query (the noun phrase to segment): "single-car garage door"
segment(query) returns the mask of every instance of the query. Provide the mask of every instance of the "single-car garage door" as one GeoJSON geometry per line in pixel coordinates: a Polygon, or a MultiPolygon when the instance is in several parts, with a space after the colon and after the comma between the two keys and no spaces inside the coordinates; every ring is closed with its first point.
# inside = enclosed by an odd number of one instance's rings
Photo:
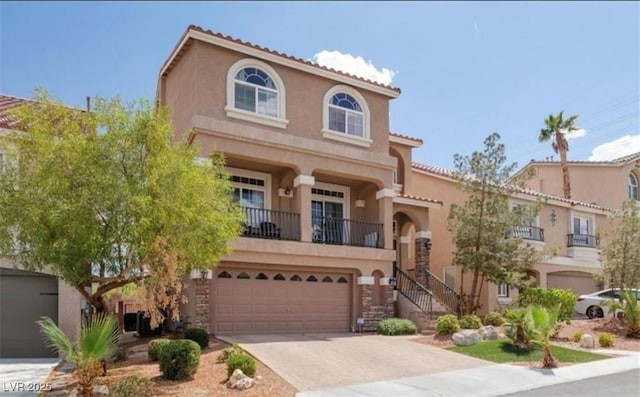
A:
{"type": "Polygon", "coordinates": [[[214,303],[213,330],[219,334],[303,332],[347,332],[350,327],[350,315],[352,279],[350,274],[310,272],[253,270],[249,269],[222,269],[217,270],[213,281],[214,303]]]}
{"type": "Polygon", "coordinates": [[[573,291],[578,295],[587,294],[597,291],[601,289],[596,281],[591,274],[587,273],[566,271],[567,272],[556,272],[547,274],[547,284],[548,288],[554,288],[569,289],[573,291]]]}
{"type": "Polygon", "coordinates": [[[45,346],[36,321],[45,316],[52,318],[57,324],[58,318],[58,283],[56,277],[37,273],[26,272],[12,269],[0,268],[0,358],[20,358],[51,357],[56,356],[45,346]]]}

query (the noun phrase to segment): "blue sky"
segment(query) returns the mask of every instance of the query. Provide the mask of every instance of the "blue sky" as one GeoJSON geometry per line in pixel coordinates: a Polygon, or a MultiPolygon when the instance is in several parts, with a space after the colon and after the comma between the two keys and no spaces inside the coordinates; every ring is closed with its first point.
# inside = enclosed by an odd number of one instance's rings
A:
{"type": "Polygon", "coordinates": [[[402,95],[391,102],[391,131],[422,138],[424,146],[414,152],[414,160],[452,168],[454,153],[468,154],[481,147],[483,139],[493,131],[501,132],[509,159],[521,165],[553,154],[549,143],[538,143],[537,136],[547,114],[560,111],[580,115],[577,124],[585,130],[584,135],[570,140],[569,159],[577,160],[610,158],[640,150],[640,3],[636,2],[311,2],[192,2],[107,3],[1,2],[0,7],[0,93],[31,98],[34,87],[43,86],[68,105],[84,107],[86,96],[112,96],[118,94],[128,101],[140,97],[154,98],[159,69],[188,25],[194,24],[306,59],[325,51],[340,51],[336,66],[351,67],[355,56],[370,62],[373,68],[393,74],[391,85],[402,88],[402,95]]]}

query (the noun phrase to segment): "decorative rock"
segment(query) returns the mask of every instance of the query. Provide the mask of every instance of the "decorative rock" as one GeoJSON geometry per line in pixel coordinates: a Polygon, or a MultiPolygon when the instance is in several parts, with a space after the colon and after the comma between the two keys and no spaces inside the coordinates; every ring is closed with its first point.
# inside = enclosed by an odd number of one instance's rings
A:
{"type": "Polygon", "coordinates": [[[481,327],[478,331],[479,335],[482,340],[494,340],[499,339],[499,335],[498,333],[493,326],[489,325],[490,326],[485,326],[481,327]]]}
{"type": "Polygon", "coordinates": [[[109,390],[108,386],[104,385],[95,385],[93,388],[93,393],[95,397],[109,396],[109,390]]]}
{"type": "Polygon", "coordinates": [[[498,335],[498,339],[508,339],[506,335],[503,333],[499,333],[498,335]]]}
{"type": "Polygon", "coordinates": [[[232,388],[239,390],[246,390],[254,385],[254,380],[243,373],[241,369],[236,369],[232,374],[227,383],[227,387],[232,388]]]}
{"type": "Polygon", "coordinates": [[[247,377],[242,379],[233,385],[232,384],[232,388],[234,388],[238,390],[245,390],[252,387],[254,385],[254,381],[251,377],[247,377]]]}
{"type": "Polygon", "coordinates": [[[589,334],[583,334],[580,339],[580,347],[585,348],[591,349],[595,347],[595,340],[593,336],[589,334]]]}
{"type": "Polygon", "coordinates": [[[473,330],[467,329],[453,334],[452,339],[455,345],[460,346],[465,346],[474,345],[478,343],[481,339],[479,334],[477,330],[473,330]]]}

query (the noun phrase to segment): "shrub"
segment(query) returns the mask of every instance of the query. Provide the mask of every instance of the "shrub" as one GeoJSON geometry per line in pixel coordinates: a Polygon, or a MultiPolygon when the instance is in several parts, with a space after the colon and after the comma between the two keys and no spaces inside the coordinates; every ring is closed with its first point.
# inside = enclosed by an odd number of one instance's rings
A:
{"type": "Polygon", "coordinates": [[[201,350],[199,345],[195,341],[183,339],[181,340],[171,340],[160,348],[159,357],[159,362],[160,368],[163,378],[170,380],[180,380],[189,378],[196,372],[200,362],[200,358],[201,350]]]}
{"type": "Polygon", "coordinates": [[[598,337],[599,344],[600,346],[605,348],[614,346],[614,336],[609,333],[604,332],[604,333],[599,334],[599,339],[598,337]]]}
{"type": "Polygon", "coordinates": [[[207,330],[200,328],[188,328],[185,332],[185,339],[194,341],[200,345],[201,349],[206,349],[209,345],[209,334],[207,330]]]}
{"type": "Polygon", "coordinates": [[[487,314],[484,319],[484,324],[487,325],[496,326],[500,326],[504,324],[505,320],[504,317],[498,312],[494,311],[487,314]]]}
{"type": "Polygon", "coordinates": [[[507,337],[513,340],[514,344],[524,347],[528,347],[533,336],[533,333],[530,322],[527,317],[528,308],[515,308],[506,312],[505,315],[506,322],[504,326],[504,330],[507,337]]]}
{"type": "Polygon", "coordinates": [[[242,354],[240,355],[235,355],[235,354],[228,358],[227,365],[227,377],[230,378],[233,373],[236,369],[240,369],[246,375],[250,377],[254,377],[256,370],[256,363],[254,359],[250,356],[242,354]]]}
{"type": "Polygon", "coordinates": [[[457,317],[451,314],[447,314],[442,316],[437,319],[436,326],[436,330],[438,334],[445,335],[450,335],[456,332],[460,329],[460,325],[457,317]]]}
{"type": "Polygon", "coordinates": [[[377,333],[384,335],[399,335],[414,334],[417,332],[417,328],[414,323],[407,319],[391,318],[380,320],[377,326],[377,333]]]}
{"type": "Polygon", "coordinates": [[[571,290],[550,288],[546,289],[538,288],[528,288],[520,293],[518,300],[518,305],[521,307],[526,307],[531,305],[544,307],[548,309],[552,309],[556,306],[560,305],[559,321],[566,321],[570,320],[574,313],[577,300],[577,296],[571,290]]]}
{"type": "Polygon", "coordinates": [[[148,378],[140,377],[136,375],[132,375],[118,382],[111,395],[115,397],[153,397],[153,392],[154,382],[148,378]]]}
{"type": "Polygon", "coordinates": [[[129,356],[131,351],[124,346],[120,344],[119,344],[116,350],[113,354],[112,358],[114,362],[118,362],[126,360],[129,356]]]}
{"type": "Polygon", "coordinates": [[[150,360],[154,361],[158,361],[160,351],[164,345],[166,345],[171,340],[163,338],[159,338],[161,339],[157,339],[151,340],[148,344],[148,356],[150,360]]]}
{"type": "Polygon", "coordinates": [[[232,347],[229,347],[224,349],[218,354],[217,359],[216,358],[217,363],[222,363],[227,362],[230,357],[234,355],[240,355],[244,354],[244,352],[242,348],[236,343],[234,343],[232,347]]]}
{"type": "Polygon", "coordinates": [[[478,329],[482,327],[482,323],[480,318],[477,315],[471,314],[467,315],[465,315],[460,319],[459,324],[462,329],[478,329]]]}
{"type": "Polygon", "coordinates": [[[576,342],[580,342],[581,339],[584,334],[585,333],[581,330],[577,330],[572,336],[572,341],[578,343],[576,342]]]}

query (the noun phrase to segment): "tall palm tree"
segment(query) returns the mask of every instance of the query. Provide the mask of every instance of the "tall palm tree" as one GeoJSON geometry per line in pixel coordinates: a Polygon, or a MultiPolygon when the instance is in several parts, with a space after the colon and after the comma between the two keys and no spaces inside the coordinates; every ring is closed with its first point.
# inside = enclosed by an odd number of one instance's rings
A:
{"type": "Polygon", "coordinates": [[[560,154],[560,159],[563,178],[563,192],[565,198],[571,198],[570,179],[567,158],[567,153],[569,150],[569,145],[566,138],[566,134],[579,129],[574,123],[579,115],[572,115],[565,120],[563,117],[563,110],[557,115],[550,114],[548,118],[544,120],[545,128],[541,129],[540,134],[538,138],[540,142],[545,142],[552,139],[552,147],[555,153],[560,154]]]}
{"type": "Polygon", "coordinates": [[[78,394],[83,397],[93,397],[93,380],[103,372],[102,360],[109,358],[116,350],[118,342],[118,329],[115,317],[107,314],[96,314],[84,323],[80,331],[77,346],[73,343],[55,323],[51,318],[43,317],[37,321],[48,345],[53,350],[61,353],[67,361],[73,363],[76,367],[74,373],[78,380],[79,389],[78,394]]]}

